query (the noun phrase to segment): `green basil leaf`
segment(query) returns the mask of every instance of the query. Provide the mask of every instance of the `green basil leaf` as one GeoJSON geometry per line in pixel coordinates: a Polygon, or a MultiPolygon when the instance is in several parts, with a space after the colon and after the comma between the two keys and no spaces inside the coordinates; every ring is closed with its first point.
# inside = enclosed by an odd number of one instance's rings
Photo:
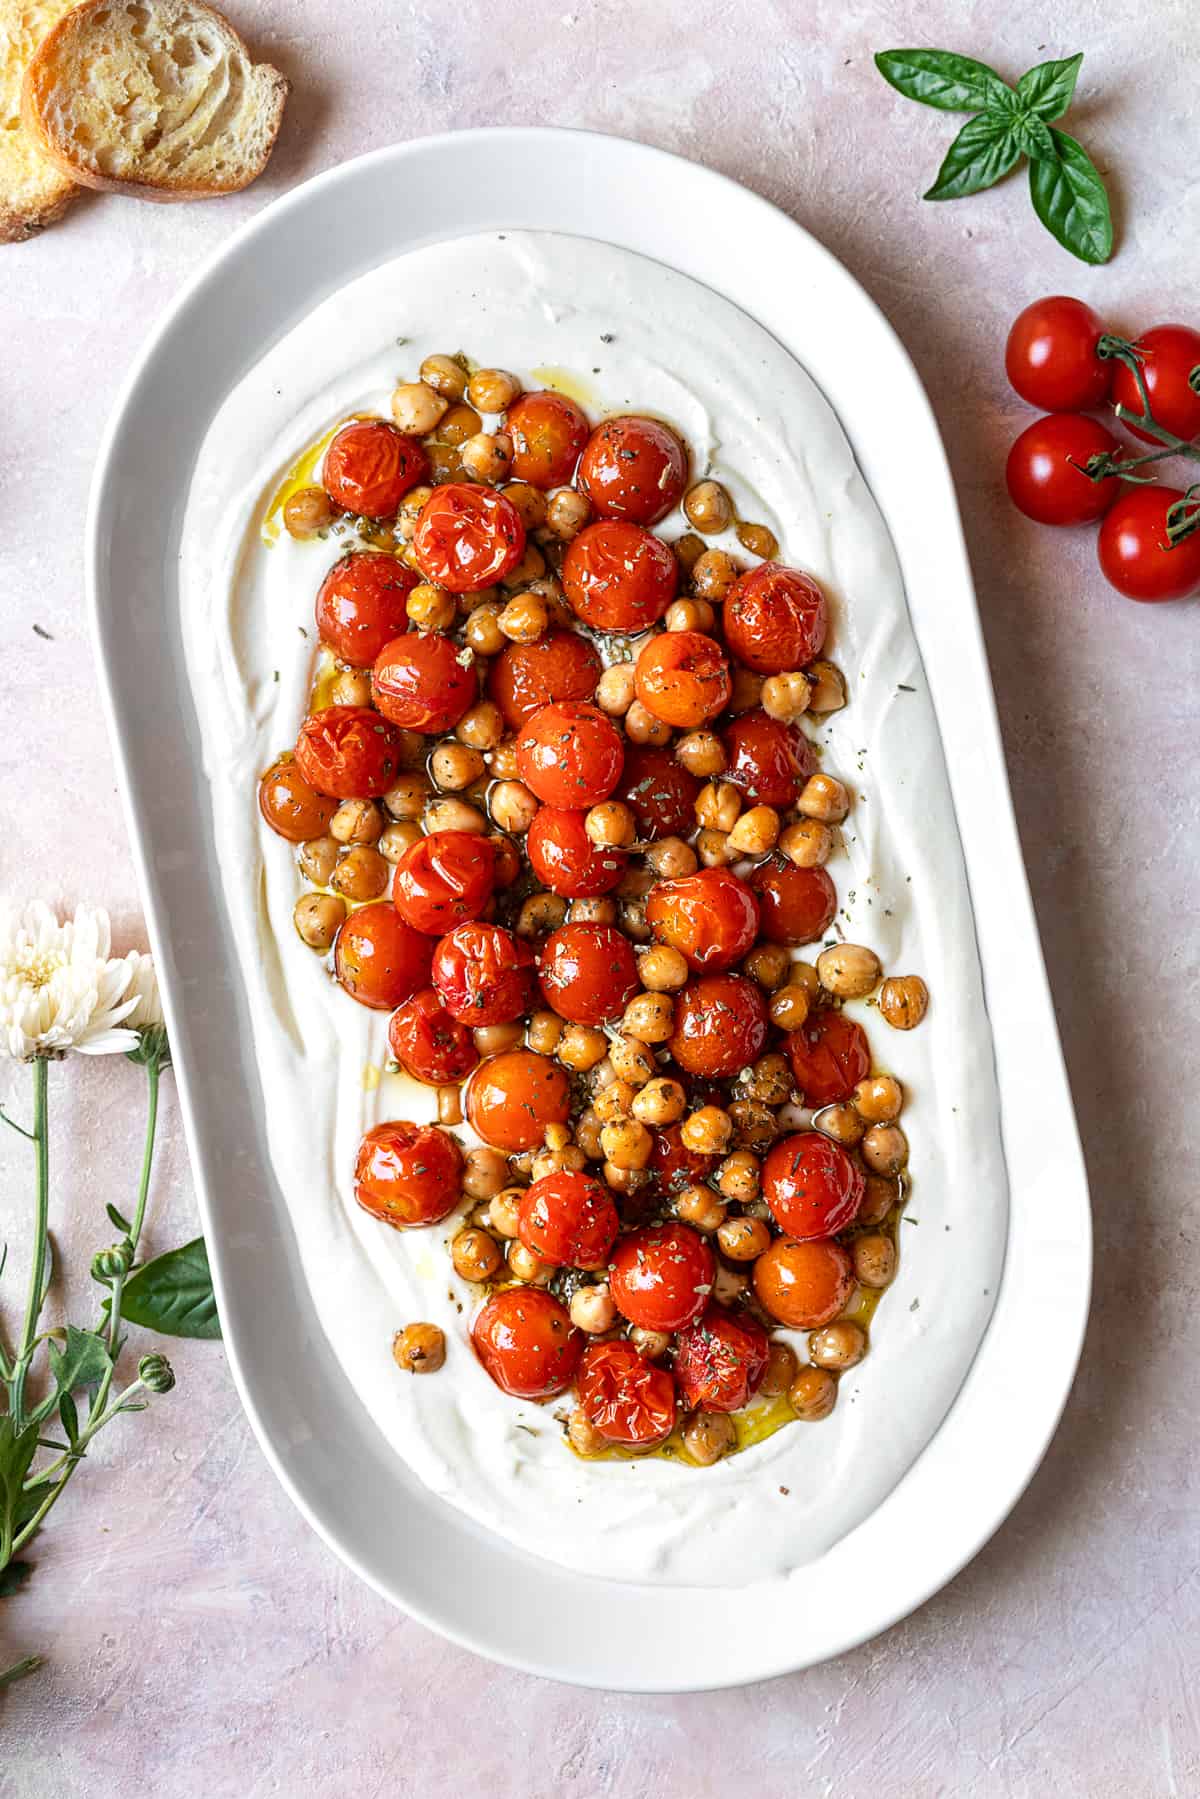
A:
{"type": "Polygon", "coordinates": [[[0,1599],[10,1597],[20,1589],[32,1574],[34,1564],[21,1561],[13,1561],[0,1571],[0,1599]]]}
{"type": "Polygon", "coordinates": [[[1043,224],[1067,250],[1085,262],[1097,265],[1108,260],[1113,250],[1113,227],[1110,208],[1103,180],[1081,145],[1067,134],[1051,126],[1050,131],[1056,155],[1030,161],[1030,183],[1032,203],[1043,224]]]}
{"type": "Polygon", "coordinates": [[[1069,58],[1047,62],[1036,66],[1023,75],[1017,85],[1016,94],[1027,110],[1046,122],[1054,121],[1067,110],[1073,97],[1079,70],[1083,57],[1082,51],[1069,58]]]}
{"type": "Polygon", "coordinates": [[[874,59],[879,72],[898,91],[909,99],[944,110],[973,112],[996,104],[1005,105],[1004,96],[1013,92],[995,71],[978,61],[946,51],[923,49],[903,49],[877,53],[874,59]]]}
{"type": "Polygon", "coordinates": [[[1018,159],[1020,151],[1014,130],[1005,122],[984,114],[968,121],[950,146],[934,184],[922,197],[927,200],[948,200],[960,198],[988,188],[1010,171],[1018,159]]]}
{"type": "Polygon", "coordinates": [[[219,1339],[221,1335],[204,1239],[200,1238],[156,1258],[134,1271],[123,1286],[122,1314],[130,1322],[167,1335],[190,1338],[219,1339]]]}
{"type": "Polygon", "coordinates": [[[1021,153],[1032,160],[1040,158],[1053,157],[1057,154],[1050,129],[1043,120],[1035,115],[1029,115],[1016,121],[1013,127],[1021,153]]]}

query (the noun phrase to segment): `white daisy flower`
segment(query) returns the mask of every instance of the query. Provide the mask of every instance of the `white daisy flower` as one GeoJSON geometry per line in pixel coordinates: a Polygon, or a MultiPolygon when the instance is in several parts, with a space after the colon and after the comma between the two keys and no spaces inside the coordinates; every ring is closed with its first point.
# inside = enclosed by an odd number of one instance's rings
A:
{"type": "Polygon", "coordinates": [[[131,970],[130,983],[127,996],[135,999],[135,1005],[125,1021],[127,1025],[139,1031],[163,1026],[164,1017],[153,958],[149,953],[131,951],[124,960],[131,970]]]}
{"type": "Polygon", "coordinates": [[[126,1052],[138,1045],[137,1033],[121,1025],[138,1003],[138,996],[127,997],[133,971],[126,960],[110,958],[111,936],[108,914],[102,910],[83,907],[61,922],[44,902],[32,902],[24,906],[0,900],[0,1052],[20,1061],[61,1057],[73,1049],[90,1054],[126,1052]]]}

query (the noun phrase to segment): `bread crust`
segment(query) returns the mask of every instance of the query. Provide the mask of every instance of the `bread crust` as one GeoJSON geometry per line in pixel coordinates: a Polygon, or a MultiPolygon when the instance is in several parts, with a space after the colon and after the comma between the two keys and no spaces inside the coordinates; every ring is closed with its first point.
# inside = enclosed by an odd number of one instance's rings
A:
{"type": "Polygon", "coordinates": [[[42,153],[38,142],[19,119],[22,77],[44,34],[48,35],[71,4],[71,0],[0,0],[0,245],[25,242],[59,219],[81,191],[77,183],[42,153]]]}
{"type": "Polygon", "coordinates": [[[26,242],[60,219],[78,196],[78,185],[73,180],[54,197],[37,206],[14,207],[0,197],[0,245],[26,242]]]}

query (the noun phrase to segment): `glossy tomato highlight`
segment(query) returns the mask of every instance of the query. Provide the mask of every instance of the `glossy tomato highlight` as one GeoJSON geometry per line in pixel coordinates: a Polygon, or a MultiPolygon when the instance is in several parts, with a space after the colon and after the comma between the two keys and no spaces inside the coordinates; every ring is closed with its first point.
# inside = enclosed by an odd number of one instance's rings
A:
{"type": "Polygon", "coordinates": [[[794,1134],[774,1144],[762,1167],[762,1195],[782,1232],[800,1240],[836,1235],[854,1222],[860,1208],[865,1190],[865,1174],[841,1146],[816,1130],[794,1134]]]}
{"type": "Polygon", "coordinates": [[[766,1332],[756,1319],[746,1313],[737,1314],[716,1303],[708,1304],[699,1319],[682,1333],[676,1348],[675,1373],[684,1406],[728,1414],[744,1408],[759,1386],[766,1370],[770,1346],[766,1332]]]}
{"type": "Polygon", "coordinates": [[[472,1345],[480,1362],[497,1386],[513,1397],[534,1400],[547,1399],[565,1390],[573,1381],[584,1343],[583,1335],[571,1325],[567,1310],[548,1291],[526,1286],[515,1286],[491,1295],[471,1326],[472,1345]]]}
{"type": "Polygon", "coordinates": [[[811,575],[775,562],[764,562],[738,578],[726,599],[722,615],[725,638],[731,652],[743,665],[766,676],[799,670],[821,653],[828,627],[828,610],[825,595],[811,575]]]}
{"type": "Polygon", "coordinates": [[[478,698],[472,653],[439,632],[412,632],[389,641],[376,658],[372,673],[372,696],[379,711],[396,726],[425,734],[441,733],[452,729],[478,698]]]}
{"type": "Polygon", "coordinates": [[[412,542],[415,558],[426,579],[455,594],[482,589],[503,580],[517,565],[525,551],[525,528],[515,507],[503,494],[484,486],[466,483],[449,483],[435,489],[419,515],[412,542]]]}
{"type": "Polygon", "coordinates": [[[398,1229],[416,1228],[441,1222],[459,1203],[463,1156],[455,1140],[439,1127],[402,1121],[391,1121],[375,1126],[364,1135],[357,1154],[354,1173],[356,1202],[372,1216],[398,1229]]]}
{"type": "Polygon", "coordinates": [[[484,1059],[472,1074],[465,1091],[465,1107],[468,1124],[485,1144],[510,1153],[542,1147],[547,1125],[564,1123],[569,1115],[570,1085],[564,1068],[547,1058],[527,1049],[514,1049],[484,1059]]]}
{"type": "Polygon", "coordinates": [[[707,1302],[715,1272],[714,1254],[702,1235],[685,1224],[670,1222],[631,1231],[618,1239],[610,1261],[610,1293],[618,1309],[632,1324],[656,1331],[671,1332],[682,1328],[701,1313],[707,1302]]]}
{"type": "Polygon", "coordinates": [[[575,1382],[580,1406],[595,1430],[607,1441],[617,1445],[645,1447],[666,1439],[675,1423],[675,1383],[670,1372],[643,1357],[627,1339],[589,1344],[584,1350],[575,1382]]]}
{"type": "Polygon", "coordinates": [[[725,970],[740,962],[755,944],[759,927],[759,904],[748,885],[727,868],[707,868],[690,875],[657,883],[646,901],[646,921],[657,940],[679,950],[693,969],[715,972],[725,970]]]}
{"type": "Polygon", "coordinates": [[[302,723],[295,747],[295,757],[301,776],[315,791],[336,799],[381,797],[394,783],[401,764],[402,743],[394,727],[370,707],[330,706],[309,715],[302,723]]]}
{"type": "Polygon", "coordinates": [[[633,633],[649,629],[664,616],[676,592],[679,567],[671,547],[638,525],[619,520],[603,520],[585,527],[571,542],[564,558],[561,577],[565,594],[577,616],[594,630],[611,633],[633,633]]]}
{"type": "Polygon", "coordinates": [[[651,526],[666,516],[680,501],[687,479],[688,455],[678,434],[659,420],[638,415],[625,415],[605,420],[589,437],[578,468],[577,485],[586,494],[599,518],[626,519],[643,526],[651,526]]]}
{"type": "Polygon", "coordinates": [[[405,494],[428,476],[428,457],[420,440],[400,432],[395,426],[381,418],[350,423],[336,434],[325,453],[322,482],[331,500],[346,511],[370,518],[392,517],[405,494]]]}
{"type": "Polygon", "coordinates": [[[495,852],[489,840],[475,833],[449,830],[430,833],[410,845],[396,866],[391,893],[396,910],[415,929],[440,937],[464,921],[478,918],[492,897],[495,877],[495,852]]]}
{"type": "Polygon", "coordinates": [[[581,1172],[559,1171],[538,1179],[527,1188],[520,1201],[518,1235],[525,1247],[548,1263],[592,1270],[604,1267],[619,1227],[618,1213],[609,1190],[603,1183],[581,1172]]]}
{"type": "Polygon", "coordinates": [[[349,552],[331,567],[318,590],[314,612],[319,637],[339,659],[355,667],[369,668],[390,641],[408,631],[407,596],[417,582],[417,575],[395,556],[379,552],[349,552]]]}

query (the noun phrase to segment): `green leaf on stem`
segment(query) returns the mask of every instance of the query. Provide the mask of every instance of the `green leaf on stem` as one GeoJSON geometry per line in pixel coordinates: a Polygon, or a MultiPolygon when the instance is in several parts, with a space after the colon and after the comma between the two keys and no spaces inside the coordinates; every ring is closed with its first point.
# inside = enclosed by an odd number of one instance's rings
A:
{"type": "Polygon", "coordinates": [[[77,1409],[69,1391],[61,1391],[58,1397],[59,1414],[69,1445],[73,1448],[78,1441],[79,1431],[79,1423],[77,1409]]]}
{"type": "Polygon", "coordinates": [[[108,1370],[110,1358],[104,1340],[98,1334],[67,1325],[65,1346],[60,1350],[53,1341],[47,1346],[51,1367],[57,1385],[61,1391],[69,1392],[92,1385],[100,1381],[108,1370]]]}
{"type": "Polygon", "coordinates": [[[934,184],[923,196],[928,201],[956,199],[988,188],[1009,172],[1019,158],[1020,150],[1014,131],[1006,121],[983,114],[968,121],[950,146],[934,184]]]}
{"type": "Polygon", "coordinates": [[[123,1235],[127,1235],[131,1229],[131,1222],[125,1218],[114,1204],[108,1203],[106,1207],[106,1212],[110,1221],[123,1235]]]}
{"type": "Polygon", "coordinates": [[[204,1238],[200,1238],[156,1258],[134,1271],[123,1286],[122,1313],[127,1321],[167,1335],[190,1338],[219,1339],[221,1335],[204,1238]]]}
{"type": "Polygon", "coordinates": [[[1082,52],[1066,59],[1049,61],[1031,68],[1017,83],[1016,94],[1026,110],[1046,122],[1051,122],[1061,116],[1068,108],[1073,97],[1079,70],[1083,57],[1082,52]]]}
{"type": "Polygon", "coordinates": [[[35,1423],[28,1424],[20,1431],[16,1430],[11,1414],[0,1415],[0,1516],[6,1525],[5,1536],[15,1533],[20,1528],[24,1483],[37,1448],[39,1431],[35,1423]]]}
{"type": "Polygon", "coordinates": [[[34,1564],[22,1561],[13,1561],[0,1571],[0,1599],[11,1597],[22,1588],[33,1572],[34,1564]]]}
{"type": "Polygon", "coordinates": [[[993,105],[1004,106],[1012,91],[996,72],[982,62],[950,52],[933,49],[903,49],[877,53],[874,59],[880,74],[906,98],[943,110],[975,112],[993,105]]]}
{"type": "Polygon", "coordinates": [[[1034,114],[1015,120],[1013,129],[1021,152],[1031,160],[1057,155],[1050,129],[1043,120],[1034,114]]]}
{"type": "Polygon", "coordinates": [[[1102,178],[1080,143],[1054,127],[1049,129],[1056,155],[1030,162],[1030,188],[1033,205],[1043,224],[1068,251],[1085,262],[1098,265],[1107,261],[1113,250],[1113,226],[1108,198],[1102,178]]]}
{"type": "Polygon", "coordinates": [[[0,1690],[24,1678],[39,1669],[44,1664],[44,1657],[37,1655],[32,1655],[22,1659],[0,1673],[0,1690]]]}

